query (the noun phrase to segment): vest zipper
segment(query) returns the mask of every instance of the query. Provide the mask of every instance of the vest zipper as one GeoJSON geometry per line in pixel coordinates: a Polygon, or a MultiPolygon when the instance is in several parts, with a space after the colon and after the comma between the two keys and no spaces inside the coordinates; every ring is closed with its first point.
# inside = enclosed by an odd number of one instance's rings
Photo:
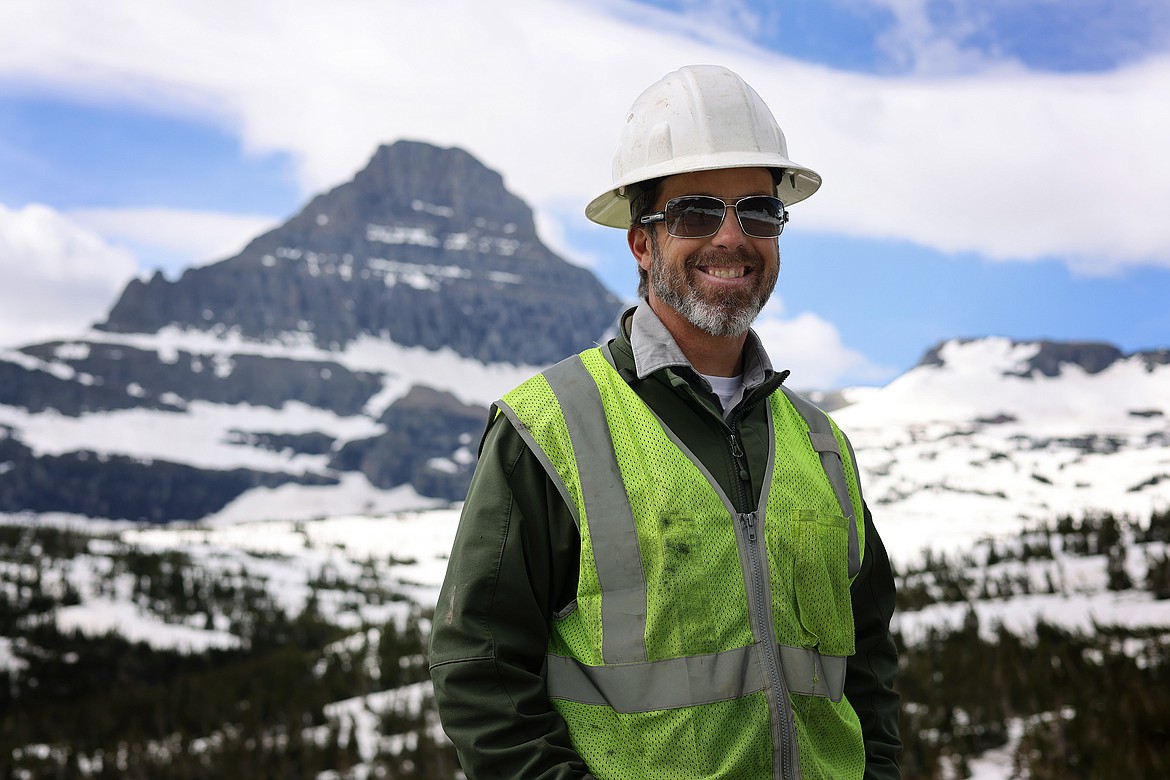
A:
{"type": "Polygon", "coordinates": [[[734,476],[738,478],[738,486],[739,502],[736,510],[750,509],[750,498],[745,487],[750,479],[750,475],[745,459],[745,454],[735,433],[733,430],[728,436],[734,472],[734,476]]]}
{"type": "MultiPolygon", "coordinates": [[[[750,512],[748,513],[741,513],[739,516],[740,521],[746,528],[749,542],[755,543],[757,539],[755,530],[756,512],[750,512]]],[[[753,566],[752,576],[753,588],[755,588],[757,579],[757,572],[753,566]]],[[[748,556],[754,565],[754,556],[748,556]]]]}
{"type": "Polygon", "coordinates": [[[758,515],[754,512],[739,513],[738,518],[745,530],[752,592],[749,596],[749,606],[763,655],[764,668],[776,697],[775,710],[781,719],[774,731],[774,738],[779,737],[781,762],[779,778],[796,778],[792,734],[794,727],[786,682],[781,671],[777,647],[771,628],[771,617],[768,613],[768,601],[761,563],[762,554],[756,530],[758,515]]]}
{"type": "MultiPolygon", "coordinates": [[[[780,760],[776,777],[786,780],[796,780],[800,777],[799,766],[795,759],[795,726],[788,688],[781,669],[770,610],[771,603],[764,578],[763,555],[756,525],[760,519],[757,511],[738,511],[748,507],[751,498],[748,494],[746,484],[750,476],[744,462],[745,454],[738,438],[739,424],[744,414],[760,402],[758,397],[754,402],[737,410],[730,422],[729,445],[734,467],[737,471],[738,497],[737,518],[745,531],[747,558],[752,592],[748,596],[748,605],[755,636],[759,638],[763,657],[764,669],[774,695],[769,705],[774,717],[773,739],[779,742],[780,760]]],[[[766,506],[766,501],[760,501],[761,506],[766,506]]]]}

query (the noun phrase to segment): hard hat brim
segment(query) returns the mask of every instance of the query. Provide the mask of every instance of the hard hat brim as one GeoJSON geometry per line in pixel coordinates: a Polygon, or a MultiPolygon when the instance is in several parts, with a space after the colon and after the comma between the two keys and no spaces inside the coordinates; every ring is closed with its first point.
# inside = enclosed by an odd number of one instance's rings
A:
{"type": "Polygon", "coordinates": [[[813,170],[772,153],[758,154],[732,153],[717,159],[705,154],[701,161],[678,158],[668,160],[657,166],[639,169],[636,177],[615,183],[613,187],[594,199],[586,206],[585,214],[588,219],[603,226],[625,229],[630,226],[631,216],[627,188],[638,183],[685,173],[731,168],[758,168],[779,169],[783,171],[776,188],[776,196],[788,207],[814,194],[821,185],[821,177],[813,170]]]}

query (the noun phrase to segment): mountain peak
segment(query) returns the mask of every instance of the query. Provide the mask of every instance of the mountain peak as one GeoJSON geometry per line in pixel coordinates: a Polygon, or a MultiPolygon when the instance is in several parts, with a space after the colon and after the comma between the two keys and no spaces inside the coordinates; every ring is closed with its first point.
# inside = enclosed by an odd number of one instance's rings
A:
{"type": "Polygon", "coordinates": [[[379,147],[365,168],[355,175],[353,184],[362,191],[376,193],[387,201],[389,211],[397,211],[396,206],[407,205],[414,211],[435,215],[432,210],[420,208],[419,199],[436,208],[441,216],[456,220],[457,225],[463,218],[472,221],[494,218],[502,225],[511,225],[510,232],[514,235],[535,236],[532,212],[526,203],[507,189],[502,175],[459,147],[437,147],[421,141],[401,140],[379,147]]]}
{"type": "Polygon", "coordinates": [[[458,147],[444,148],[417,141],[404,140],[380,146],[368,163],[351,181],[313,199],[298,217],[309,220],[309,227],[331,225],[334,232],[349,228],[364,229],[363,221],[373,220],[377,223],[388,218],[437,235],[459,231],[474,231],[504,234],[515,240],[537,240],[532,211],[522,200],[507,190],[501,175],[458,147]]]}
{"type": "Polygon", "coordinates": [[[1039,376],[1058,377],[1067,366],[1077,366],[1089,374],[1099,373],[1127,356],[1117,347],[1109,343],[1088,341],[1020,340],[992,336],[981,338],[963,338],[946,340],[929,349],[920,360],[918,366],[948,367],[964,366],[970,363],[972,368],[1001,372],[1004,376],[1031,377],[1039,376]]]}
{"type": "Polygon", "coordinates": [[[480,362],[543,365],[584,348],[612,324],[622,303],[587,270],[568,263],[548,249],[536,235],[531,208],[504,187],[503,178],[464,151],[409,140],[379,147],[369,163],[349,181],[317,197],[287,223],[253,240],[239,255],[211,265],[190,269],[175,283],[157,275],[148,282],[132,281],[99,329],[119,333],[156,333],[170,325],[185,330],[229,332],[258,341],[306,339],[328,350],[367,336],[432,350],[447,348],[480,362]]]}

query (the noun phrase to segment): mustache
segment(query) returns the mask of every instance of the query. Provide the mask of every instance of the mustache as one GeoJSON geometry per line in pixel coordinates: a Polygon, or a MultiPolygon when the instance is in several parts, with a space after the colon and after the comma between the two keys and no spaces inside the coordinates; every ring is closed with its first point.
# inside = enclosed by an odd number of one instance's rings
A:
{"type": "Polygon", "coordinates": [[[733,250],[721,250],[709,248],[697,251],[687,256],[685,260],[685,266],[688,270],[697,268],[701,266],[746,266],[755,270],[763,267],[764,261],[759,253],[746,247],[739,247],[733,250]]]}

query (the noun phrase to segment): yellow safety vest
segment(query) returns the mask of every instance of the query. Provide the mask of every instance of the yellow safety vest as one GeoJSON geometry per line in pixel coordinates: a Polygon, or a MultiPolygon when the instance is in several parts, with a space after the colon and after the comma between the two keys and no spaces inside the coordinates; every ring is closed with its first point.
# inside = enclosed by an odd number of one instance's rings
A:
{"type": "Polygon", "coordinates": [[[739,513],[709,473],[616,372],[602,349],[590,349],[553,367],[507,394],[496,407],[514,423],[566,500],[580,529],[580,573],[575,603],[552,620],[547,661],[548,696],[567,724],[574,746],[598,780],[662,780],[795,778],[837,780],[861,779],[866,760],[859,721],[843,692],[847,657],[854,653],[854,630],[849,587],[860,568],[864,539],[862,499],[850,445],[827,415],[783,387],[769,397],[773,455],[758,510],[739,513]]]}

